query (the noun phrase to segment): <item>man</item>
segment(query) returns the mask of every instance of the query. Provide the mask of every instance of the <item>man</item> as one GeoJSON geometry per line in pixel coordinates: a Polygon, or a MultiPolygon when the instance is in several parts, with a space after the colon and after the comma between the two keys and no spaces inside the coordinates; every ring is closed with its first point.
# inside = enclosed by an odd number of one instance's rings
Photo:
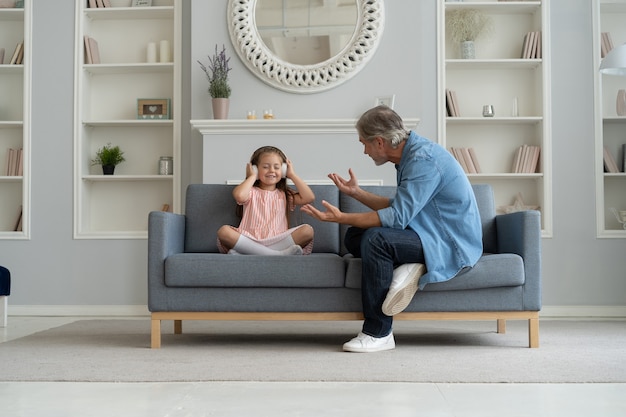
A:
{"type": "Polygon", "coordinates": [[[321,211],[310,205],[303,206],[301,210],[319,220],[351,225],[345,236],[346,247],[354,256],[362,258],[362,299],[364,319],[362,330],[356,337],[343,345],[344,351],[359,352],[374,352],[395,349],[395,343],[392,332],[393,316],[407,308],[417,290],[428,284],[449,280],[465,269],[474,266],[482,254],[482,229],[477,204],[470,184],[460,165],[443,147],[406,129],[399,115],[387,106],[379,106],[365,112],[357,122],[356,128],[365,153],[379,166],[389,162],[395,163],[397,174],[397,192],[392,200],[360,189],[356,176],[349,168],[349,181],[334,173],[328,176],[340,190],[373,210],[365,213],[345,213],[327,202],[321,201],[326,211],[321,211]]]}

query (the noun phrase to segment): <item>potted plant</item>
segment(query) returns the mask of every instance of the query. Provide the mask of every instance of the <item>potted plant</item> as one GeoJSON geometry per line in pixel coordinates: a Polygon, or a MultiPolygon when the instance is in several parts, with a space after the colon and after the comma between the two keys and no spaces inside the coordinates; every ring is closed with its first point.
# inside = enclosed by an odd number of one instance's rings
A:
{"type": "Polygon", "coordinates": [[[491,30],[491,18],[487,16],[478,10],[474,9],[459,9],[451,13],[447,19],[447,26],[450,31],[451,39],[456,43],[460,43],[461,47],[461,56],[465,59],[471,59],[475,57],[474,42],[479,36],[488,32],[491,30]]]}
{"type": "Polygon", "coordinates": [[[124,152],[117,146],[112,146],[109,142],[108,144],[98,149],[96,153],[96,157],[91,161],[91,165],[101,165],[103,170],[103,175],[113,175],[115,166],[125,161],[124,152]]]}
{"type": "Polygon", "coordinates": [[[228,116],[228,110],[229,98],[231,94],[231,89],[228,82],[228,73],[232,70],[229,66],[230,57],[227,57],[225,47],[219,52],[216,44],[214,56],[208,56],[209,62],[208,67],[198,60],[201,68],[205,73],[209,82],[209,86],[208,91],[212,98],[213,112],[215,119],[226,119],[228,116]]]}

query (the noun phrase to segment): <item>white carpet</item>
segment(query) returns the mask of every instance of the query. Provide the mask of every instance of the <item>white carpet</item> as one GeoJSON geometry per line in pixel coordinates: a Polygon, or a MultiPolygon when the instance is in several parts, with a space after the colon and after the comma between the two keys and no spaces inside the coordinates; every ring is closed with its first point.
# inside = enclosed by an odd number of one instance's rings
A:
{"type": "Polygon", "coordinates": [[[112,382],[177,381],[392,381],[415,382],[540,382],[626,382],[626,321],[577,321],[541,320],[540,325],[540,349],[527,349],[527,327],[524,321],[508,321],[506,334],[495,334],[495,322],[396,322],[394,332],[397,346],[395,350],[373,354],[343,353],[340,346],[359,331],[361,322],[184,322],[184,335],[173,335],[171,322],[163,323],[162,349],[150,350],[150,320],[83,320],[0,344],[0,381],[89,381],[112,382]]]}

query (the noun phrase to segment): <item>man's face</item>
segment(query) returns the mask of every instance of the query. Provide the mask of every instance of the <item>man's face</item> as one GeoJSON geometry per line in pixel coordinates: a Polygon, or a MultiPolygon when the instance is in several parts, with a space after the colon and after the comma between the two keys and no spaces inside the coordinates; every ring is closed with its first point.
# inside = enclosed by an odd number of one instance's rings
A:
{"type": "Polygon", "coordinates": [[[363,144],[364,148],[364,153],[371,157],[378,167],[379,166],[385,164],[388,160],[386,151],[384,145],[384,140],[378,137],[368,141],[362,138],[359,138],[359,141],[363,144]]]}

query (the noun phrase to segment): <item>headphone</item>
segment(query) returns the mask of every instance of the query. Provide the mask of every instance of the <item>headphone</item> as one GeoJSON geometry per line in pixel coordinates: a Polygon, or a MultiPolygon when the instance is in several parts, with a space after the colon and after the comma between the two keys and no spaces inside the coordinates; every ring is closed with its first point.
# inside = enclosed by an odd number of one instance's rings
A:
{"type": "MultiPolygon", "coordinates": [[[[287,174],[287,164],[282,162],[281,169],[282,178],[286,178],[287,174]]],[[[252,165],[252,169],[254,173],[258,175],[258,169],[256,165],[252,165]]]]}

